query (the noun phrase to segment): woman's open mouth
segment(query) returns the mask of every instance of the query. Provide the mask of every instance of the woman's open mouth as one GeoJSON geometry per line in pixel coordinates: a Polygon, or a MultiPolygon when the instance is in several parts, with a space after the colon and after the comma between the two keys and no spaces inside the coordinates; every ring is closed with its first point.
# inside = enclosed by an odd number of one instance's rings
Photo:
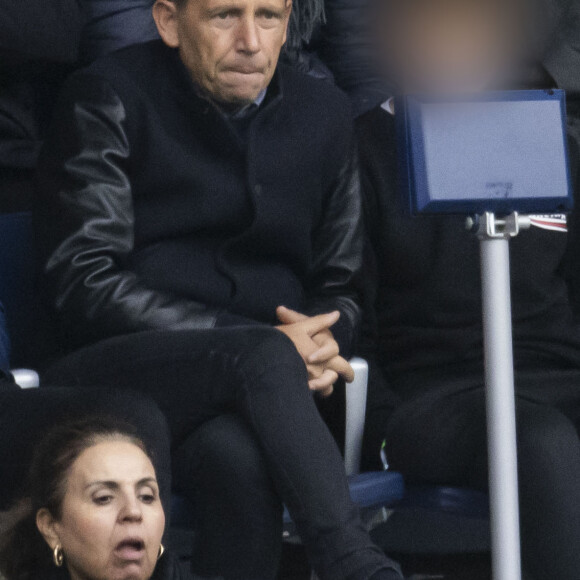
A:
{"type": "Polygon", "coordinates": [[[145,545],[143,540],[139,538],[128,538],[118,543],[114,551],[116,556],[123,560],[130,561],[140,560],[143,556],[145,551],[145,545]]]}

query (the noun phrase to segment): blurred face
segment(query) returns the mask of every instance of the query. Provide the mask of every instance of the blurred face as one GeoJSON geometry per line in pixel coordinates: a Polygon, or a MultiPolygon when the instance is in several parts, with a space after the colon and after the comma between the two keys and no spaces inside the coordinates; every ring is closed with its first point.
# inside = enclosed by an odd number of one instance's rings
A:
{"type": "Polygon", "coordinates": [[[153,12],[160,33],[166,44],[179,49],[181,57],[195,82],[208,97],[219,103],[243,106],[254,101],[262,91],[268,87],[274,74],[282,47],[286,39],[286,32],[291,9],[291,0],[189,0],[177,5],[169,0],[157,0],[153,12]]]}
{"type": "Polygon", "coordinates": [[[149,459],[143,451],[132,443],[123,441],[105,441],[85,450],[74,463],[67,479],[61,520],[55,521],[42,509],[36,518],[40,529],[52,549],[58,544],[63,547],[65,563],[73,580],[148,580],[154,572],[165,524],[164,514],[159,498],[159,492],[154,469],[149,459]]]}
{"type": "Polygon", "coordinates": [[[507,0],[396,0],[388,0],[380,12],[378,31],[382,57],[388,76],[402,92],[431,92],[438,93],[469,92],[501,87],[515,61],[518,42],[513,19],[515,3],[507,0]]]}

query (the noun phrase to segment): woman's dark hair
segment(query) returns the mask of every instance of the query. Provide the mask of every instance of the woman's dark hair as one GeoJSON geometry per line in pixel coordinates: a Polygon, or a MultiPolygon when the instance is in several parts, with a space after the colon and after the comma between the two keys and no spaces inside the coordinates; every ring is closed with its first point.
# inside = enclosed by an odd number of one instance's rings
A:
{"type": "Polygon", "coordinates": [[[108,417],[95,417],[62,424],[55,427],[46,435],[36,448],[29,470],[25,499],[21,500],[6,516],[6,523],[0,531],[0,572],[9,580],[34,580],[40,571],[52,566],[52,553],[36,526],[36,514],[39,509],[46,508],[57,521],[62,515],[62,503],[66,492],[67,478],[73,464],[85,450],[107,440],[125,440],[137,446],[151,458],[149,451],[132,426],[120,420],[108,417]]]}

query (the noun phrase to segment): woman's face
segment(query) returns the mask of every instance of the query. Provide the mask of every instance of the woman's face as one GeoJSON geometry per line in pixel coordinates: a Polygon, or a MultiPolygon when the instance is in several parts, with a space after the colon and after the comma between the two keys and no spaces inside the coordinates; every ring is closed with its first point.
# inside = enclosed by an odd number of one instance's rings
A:
{"type": "Polygon", "coordinates": [[[392,0],[383,10],[377,31],[387,74],[402,92],[441,92],[446,93],[479,91],[501,85],[513,64],[518,44],[516,30],[511,24],[515,10],[515,0],[468,0],[412,0],[392,0]]]}
{"type": "Polygon", "coordinates": [[[44,509],[39,512],[37,520],[42,533],[52,549],[58,544],[62,547],[65,561],[73,580],[145,580],[150,578],[155,568],[165,524],[165,519],[153,466],[144,452],[131,442],[112,440],[99,443],[85,450],[73,464],[67,479],[61,517],[57,522],[44,509]]]}

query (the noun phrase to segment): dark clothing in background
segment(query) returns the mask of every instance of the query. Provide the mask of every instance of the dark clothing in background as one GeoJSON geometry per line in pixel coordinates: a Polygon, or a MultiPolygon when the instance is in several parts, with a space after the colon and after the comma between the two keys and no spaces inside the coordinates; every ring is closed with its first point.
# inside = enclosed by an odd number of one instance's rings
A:
{"type": "Polygon", "coordinates": [[[44,0],[1,0],[0,5],[0,62],[5,61],[10,55],[15,59],[32,59],[57,62],[75,62],[78,57],[78,49],[83,19],[78,0],[60,0],[56,2],[48,2],[44,0]]]}
{"type": "Polygon", "coordinates": [[[10,361],[10,342],[7,330],[4,310],[1,302],[0,304],[0,382],[2,379],[2,373],[7,374],[10,367],[9,363],[10,361]]]}
{"type": "MultiPolygon", "coordinates": [[[[386,438],[389,463],[410,481],[487,488],[487,454],[483,370],[481,293],[478,240],[465,230],[462,216],[410,217],[397,184],[397,154],[393,117],[379,107],[358,121],[366,212],[378,281],[375,300],[377,319],[377,358],[389,385],[403,401],[394,412],[379,404],[368,409],[365,455],[376,462],[380,441],[386,438]]],[[[510,242],[514,349],[516,377],[523,566],[538,580],[575,580],[580,568],[580,556],[575,546],[580,533],[580,342],[580,329],[577,324],[580,231],[577,210],[568,219],[569,233],[532,227],[510,242]]],[[[573,174],[577,173],[578,143],[569,140],[573,174]]],[[[379,400],[384,394],[371,391],[386,387],[371,382],[369,400],[379,400]]]]}
{"type": "Polygon", "coordinates": [[[3,0],[0,4],[0,212],[31,210],[33,191],[33,178],[37,158],[60,86],[79,56],[78,48],[83,18],[76,0],[60,0],[56,3],[43,0],[3,0]]]}
{"type": "Polygon", "coordinates": [[[351,99],[354,115],[359,116],[385,100],[389,94],[389,85],[382,79],[370,26],[370,8],[371,0],[325,0],[326,23],[321,27],[317,45],[319,55],[332,72],[337,85],[347,93],[351,99]]]}
{"type": "Polygon", "coordinates": [[[196,329],[243,324],[275,324],[275,308],[281,304],[311,314],[339,310],[342,318],[332,330],[345,357],[351,353],[359,316],[357,279],[361,260],[362,235],[358,177],[347,99],[333,87],[281,66],[264,102],[249,127],[246,147],[225,116],[197,93],[177,53],[157,41],[119,51],[69,79],[57,110],[57,123],[41,159],[39,173],[38,236],[45,266],[45,287],[68,349],[110,336],[154,329],[196,329]],[[94,157],[106,149],[107,156],[94,157]]]}
{"type": "Polygon", "coordinates": [[[30,211],[32,207],[35,171],[38,157],[52,114],[52,110],[63,81],[73,68],[68,64],[37,61],[14,62],[9,64],[3,63],[0,56],[0,213],[30,211]]]}
{"type": "Polygon", "coordinates": [[[85,24],[82,33],[80,48],[80,57],[82,62],[87,64],[100,57],[130,45],[160,39],[152,14],[152,7],[155,0],[78,0],[82,11],[85,24]]]}
{"type": "MultiPolygon", "coordinates": [[[[307,548],[311,563],[322,579],[364,579],[392,564],[392,579],[399,578],[396,565],[389,563],[372,543],[351,500],[340,453],[317,409],[308,386],[305,366],[291,341],[275,328],[241,327],[225,329],[147,332],[113,338],[82,349],[64,358],[47,371],[46,380],[80,389],[101,386],[136,389],[153,397],[169,420],[174,449],[174,486],[198,503],[224,486],[231,491],[223,478],[235,473],[236,465],[246,460],[259,481],[254,493],[265,493],[259,515],[250,519],[259,529],[233,518],[243,526],[237,530],[253,541],[252,560],[245,553],[238,554],[251,569],[241,569],[232,556],[237,553],[238,539],[229,547],[226,543],[233,531],[224,538],[222,534],[226,522],[216,521],[226,507],[219,497],[209,501],[209,506],[218,506],[218,515],[201,510],[201,533],[210,535],[199,539],[195,548],[194,571],[202,575],[217,574],[245,580],[266,580],[275,577],[281,532],[281,500],[286,504],[307,548]],[[239,434],[243,439],[228,444],[241,452],[225,456],[217,471],[211,461],[219,461],[219,448],[206,445],[210,464],[199,453],[206,428],[211,430],[210,439],[215,445],[239,434]],[[232,413],[243,420],[243,424],[227,422],[225,426],[211,422],[232,413]],[[256,461],[255,443],[268,472],[262,471],[256,461]],[[207,489],[207,483],[213,479],[215,489],[207,489]],[[258,540],[269,534],[264,547],[258,540]],[[206,552],[205,541],[212,545],[206,552]],[[213,468],[204,472],[203,466],[213,468]]],[[[246,487],[236,490],[235,502],[244,502],[253,485],[245,479],[246,487]]]]}
{"type": "Polygon", "coordinates": [[[548,26],[548,36],[541,60],[543,66],[555,81],[557,86],[576,93],[580,92],[580,42],[580,3],[576,0],[541,0],[551,6],[552,24],[548,26]]]}

